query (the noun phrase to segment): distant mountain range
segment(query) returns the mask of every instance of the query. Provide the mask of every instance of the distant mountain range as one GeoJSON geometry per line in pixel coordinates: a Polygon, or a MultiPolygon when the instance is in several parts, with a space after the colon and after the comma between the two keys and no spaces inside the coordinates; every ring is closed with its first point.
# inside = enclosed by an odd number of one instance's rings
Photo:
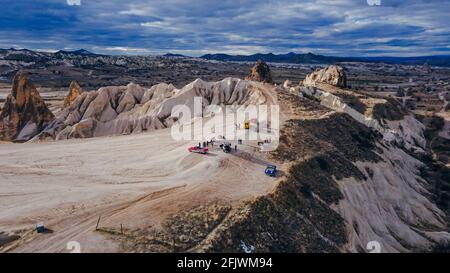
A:
{"type": "Polygon", "coordinates": [[[204,59],[222,61],[247,62],[254,62],[258,60],[262,60],[267,62],[280,63],[305,64],[323,64],[343,62],[368,62],[413,65],[422,65],[427,64],[431,66],[439,66],[450,67],[450,56],[431,56],[409,57],[341,57],[317,55],[311,53],[301,54],[291,52],[286,54],[275,54],[271,53],[265,54],[241,55],[215,54],[207,54],[200,57],[204,59]]]}
{"type": "Polygon", "coordinates": [[[30,62],[39,63],[49,63],[53,62],[57,60],[63,60],[67,58],[93,58],[105,56],[105,55],[96,54],[83,49],[72,51],[66,51],[62,50],[55,52],[46,52],[36,51],[25,49],[17,49],[12,48],[8,49],[0,49],[0,60],[17,61],[25,62],[30,63],[30,62]]]}
{"type": "Polygon", "coordinates": [[[82,49],[71,51],[60,50],[56,52],[52,53],[48,52],[35,51],[27,49],[14,49],[16,48],[2,49],[0,47],[0,53],[6,53],[8,52],[13,53],[15,52],[19,54],[27,54],[31,55],[42,54],[46,55],[55,54],[64,54],[83,55],[89,55],[96,56],[94,55],[99,55],[101,54],[96,54],[84,49],[82,49]]]}
{"type": "Polygon", "coordinates": [[[71,54],[76,55],[93,56],[98,56],[101,54],[96,54],[84,49],[78,49],[80,50],[71,51],[67,51],[61,50],[55,53],[58,54],[71,54]]]}
{"type": "MultiPolygon", "coordinates": [[[[276,54],[270,53],[266,54],[240,55],[216,54],[208,54],[198,57],[202,59],[230,62],[255,62],[259,60],[275,63],[304,64],[328,64],[344,62],[388,63],[391,64],[416,65],[422,65],[426,64],[433,66],[450,67],[450,56],[430,56],[408,57],[342,57],[318,55],[312,53],[300,54],[291,52],[286,54],[276,54]]],[[[72,51],[61,50],[54,53],[42,52],[25,49],[12,49],[0,49],[0,59],[30,62],[46,62],[59,59],[82,59],[86,62],[113,59],[114,63],[118,59],[128,58],[125,56],[112,56],[93,53],[87,50],[83,49],[72,51]]],[[[168,53],[162,57],[171,58],[194,58],[185,55],[168,53]]]]}

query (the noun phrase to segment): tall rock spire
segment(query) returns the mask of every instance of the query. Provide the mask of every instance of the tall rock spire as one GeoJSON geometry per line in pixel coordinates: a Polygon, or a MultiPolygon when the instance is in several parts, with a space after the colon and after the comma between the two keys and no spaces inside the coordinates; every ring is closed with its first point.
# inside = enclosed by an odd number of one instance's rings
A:
{"type": "Polygon", "coordinates": [[[72,81],[69,88],[69,92],[65,98],[64,101],[63,108],[65,108],[71,105],[82,92],[83,92],[76,80],[72,81]]]}
{"type": "Polygon", "coordinates": [[[29,78],[27,73],[20,71],[14,76],[12,91],[8,96],[6,100],[3,108],[0,114],[0,140],[15,141],[27,141],[37,134],[48,124],[54,119],[54,115],[47,107],[45,103],[29,78]]]}

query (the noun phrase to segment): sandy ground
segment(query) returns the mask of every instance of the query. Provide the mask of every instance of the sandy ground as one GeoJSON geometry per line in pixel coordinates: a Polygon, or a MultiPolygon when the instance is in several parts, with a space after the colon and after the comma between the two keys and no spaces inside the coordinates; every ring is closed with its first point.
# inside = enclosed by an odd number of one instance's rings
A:
{"type": "Polygon", "coordinates": [[[187,152],[187,147],[195,144],[191,141],[175,141],[170,136],[170,130],[165,129],[144,134],[42,143],[8,144],[0,143],[0,232],[19,234],[22,238],[0,251],[27,252],[69,252],[66,248],[67,243],[74,240],[80,242],[83,252],[113,252],[119,250],[117,244],[94,231],[100,215],[100,227],[119,227],[121,223],[126,229],[132,229],[158,226],[162,219],[182,209],[216,200],[223,200],[233,202],[266,193],[272,189],[278,180],[263,175],[266,162],[262,154],[252,147],[240,146],[238,153],[226,154],[216,148],[208,155],[192,154],[187,152]],[[37,235],[33,230],[37,222],[43,222],[52,232],[37,235]]]}

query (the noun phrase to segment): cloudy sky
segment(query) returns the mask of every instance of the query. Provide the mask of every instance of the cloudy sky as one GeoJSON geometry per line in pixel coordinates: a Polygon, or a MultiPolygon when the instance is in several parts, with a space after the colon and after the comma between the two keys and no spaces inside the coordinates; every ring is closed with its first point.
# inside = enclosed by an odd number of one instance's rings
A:
{"type": "Polygon", "coordinates": [[[308,52],[319,54],[346,56],[381,56],[450,55],[450,0],[266,0],[106,0],[0,0],[0,48],[29,48],[49,51],[63,49],[70,50],[82,48],[98,53],[113,54],[160,54],[170,52],[196,56],[208,53],[225,53],[234,54],[308,52]]]}

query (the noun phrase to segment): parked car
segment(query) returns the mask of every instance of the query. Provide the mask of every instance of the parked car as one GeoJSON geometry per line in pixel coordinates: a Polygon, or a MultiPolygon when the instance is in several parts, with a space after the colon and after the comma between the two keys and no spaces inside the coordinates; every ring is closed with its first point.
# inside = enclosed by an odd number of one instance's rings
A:
{"type": "Polygon", "coordinates": [[[208,148],[204,147],[192,146],[194,147],[190,147],[189,146],[188,151],[194,153],[207,154],[209,150],[208,148]]]}
{"type": "Polygon", "coordinates": [[[265,174],[272,177],[276,177],[277,169],[278,168],[274,165],[268,165],[265,170],[265,174]]]}

